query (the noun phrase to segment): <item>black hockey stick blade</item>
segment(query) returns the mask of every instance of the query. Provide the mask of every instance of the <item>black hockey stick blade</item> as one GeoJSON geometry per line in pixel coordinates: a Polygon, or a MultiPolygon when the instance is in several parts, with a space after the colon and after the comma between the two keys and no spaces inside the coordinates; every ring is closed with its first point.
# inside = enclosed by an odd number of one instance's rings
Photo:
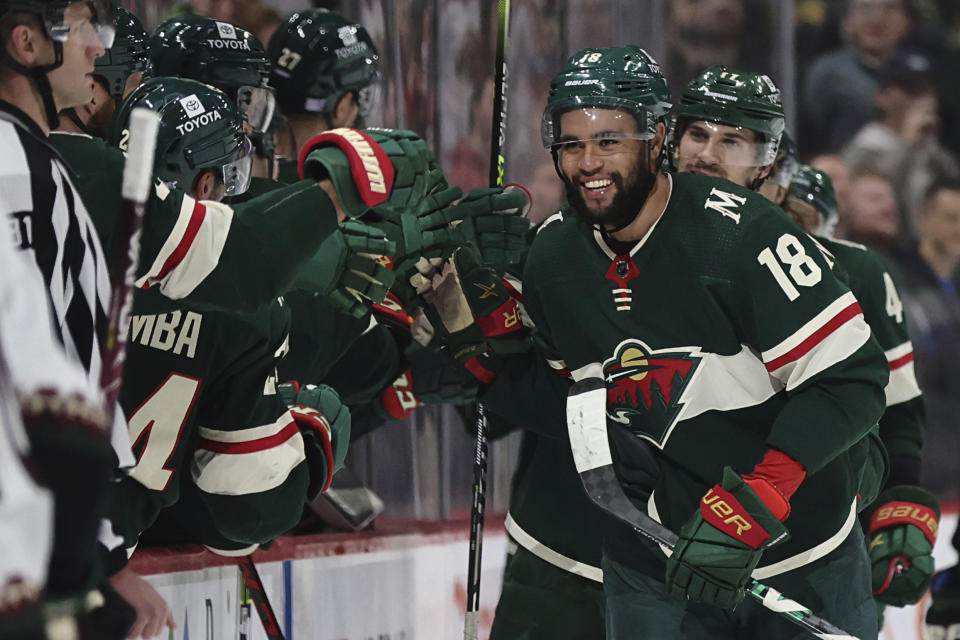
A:
{"type": "Polygon", "coordinates": [[[260,619],[268,640],[285,640],[280,624],[270,603],[258,571],[254,563],[251,555],[238,557],[237,561],[243,584],[247,590],[260,619]]]}
{"type": "Polygon", "coordinates": [[[140,240],[145,206],[153,181],[153,166],[156,135],[159,125],[159,114],[145,108],[135,108],[131,113],[129,127],[130,136],[123,173],[122,190],[123,204],[113,241],[111,268],[111,295],[106,334],[103,346],[101,378],[100,383],[105,395],[105,409],[111,413],[119,394],[126,351],[126,336],[133,299],[133,288],[140,250],[140,240]]]}
{"type": "MultiPolygon", "coordinates": [[[[568,392],[567,407],[568,431],[575,464],[585,491],[592,501],[609,513],[632,526],[637,532],[670,550],[676,545],[677,535],[639,510],[625,494],[614,471],[607,433],[606,402],[606,388],[603,378],[587,377],[575,383],[568,392]]],[[[751,579],[747,584],[746,593],[760,602],[762,606],[786,618],[822,640],[859,640],[819,617],[806,607],[784,596],[776,590],[751,579]]]]}

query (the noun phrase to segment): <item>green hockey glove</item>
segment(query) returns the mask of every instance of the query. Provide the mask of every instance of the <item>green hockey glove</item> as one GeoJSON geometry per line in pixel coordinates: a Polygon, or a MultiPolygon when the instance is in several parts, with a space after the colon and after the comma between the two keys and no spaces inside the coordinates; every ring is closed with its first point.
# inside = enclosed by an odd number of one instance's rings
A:
{"type": "Polygon", "coordinates": [[[402,209],[389,204],[381,205],[370,210],[363,218],[364,222],[382,231],[388,239],[396,243],[397,248],[392,268],[397,274],[396,284],[392,290],[409,312],[417,302],[415,294],[407,285],[411,276],[417,273],[416,264],[422,260],[448,258],[462,242],[462,237],[455,229],[451,228],[438,212],[460,197],[462,191],[457,187],[447,187],[424,197],[413,209],[402,209]]]}
{"type": "Polygon", "coordinates": [[[682,605],[689,601],[697,601],[727,609],[734,609],[745,596],[744,589],[764,550],[788,539],[789,532],[748,484],[731,467],[724,467],[722,483],[713,487],[701,500],[700,507],[680,530],[678,542],[667,562],[666,582],[667,592],[672,599],[682,605]]]}
{"type": "Polygon", "coordinates": [[[471,190],[458,202],[448,207],[444,212],[463,235],[465,243],[469,242],[479,249],[485,265],[490,266],[496,273],[503,274],[511,267],[521,264],[528,247],[527,234],[530,229],[530,221],[524,217],[531,207],[531,197],[523,186],[512,184],[502,188],[480,188],[471,190]]]}
{"type": "Polygon", "coordinates": [[[287,382],[277,385],[278,396],[288,407],[303,437],[304,447],[311,478],[308,490],[307,500],[311,501],[329,488],[334,473],[343,467],[350,439],[351,425],[350,411],[341,401],[336,391],[327,385],[306,385],[302,387],[296,382],[287,382]]]}
{"type": "Polygon", "coordinates": [[[383,302],[397,275],[385,265],[396,250],[396,244],[387,238],[381,231],[355,220],[349,220],[339,224],[339,231],[326,238],[315,255],[299,270],[292,288],[316,292],[326,295],[334,306],[355,317],[361,317],[370,310],[370,305],[383,302]]]}
{"type": "Polygon", "coordinates": [[[931,605],[927,612],[925,617],[923,637],[927,640],[947,640],[960,638],[960,566],[955,565],[945,570],[937,572],[933,578],[931,588],[931,605]]]}
{"type": "Polygon", "coordinates": [[[492,351],[498,353],[517,353],[527,349],[527,332],[521,320],[518,304],[509,294],[499,276],[483,264],[478,250],[469,244],[457,249],[451,259],[444,262],[439,273],[419,274],[410,279],[412,286],[420,292],[427,305],[423,308],[435,332],[439,333],[443,348],[459,363],[492,351]]]}
{"type": "Polygon", "coordinates": [[[940,511],[937,499],[927,491],[918,487],[902,485],[889,488],[879,496],[870,519],[870,536],[868,548],[872,569],[872,581],[874,597],[880,603],[901,606],[917,603],[929,587],[934,573],[934,562],[932,551],[936,539],[940,511]]]}
{"type": "Polygon", "coordinates": [[[419,136],[411,131],[383,129],[361,130],[340,128],[324,132],[310,139],[300,151],[298,167],[301,178],[319,180],[328,177],[333,184],[342,207],[349,217],[360,217],[370,208],[388,201],[398,207],[412,208],[433,190],[446,188],[447,184],[433,154],[419,136]]]}

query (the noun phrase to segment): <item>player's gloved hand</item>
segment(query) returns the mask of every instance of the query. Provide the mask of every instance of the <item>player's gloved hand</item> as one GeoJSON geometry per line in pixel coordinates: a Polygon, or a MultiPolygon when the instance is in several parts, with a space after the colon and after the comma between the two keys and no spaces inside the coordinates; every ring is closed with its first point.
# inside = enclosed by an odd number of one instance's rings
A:
{"type": "Polygon", "coordinates": [[[479,249],[485,265],[490,266],[496,273],[503,274],[510,268],[521,263],[527,249],[527,234],[530,229],[530,221],[524,217],[529,210],[532,202],[529,192],[522,185],[510,184],[503,188],[479,188],[471,190],[458,203],[448,206],[445,213],[463,235],[465,243],[469,242],[479,249]]]}
{"type": "Polygon", "coordinates": [[[678,542],[667,562],[666,582],[667,592],[672,599],[682,605],[689,601],[697,601],[727,609],[734,609],[745,596],[744,589],[764,550],[786,540],[790,536],[788,531],[771,509],[745,480],[729,467],[724,467],[722,482],[711,489],[702,499],[698,510],[681,529],[678,542]]]}
{"type": "Polygon", "coordinates": [[[391,385],[382,391],[379,397],[372,403],[374,412],[384,420],[400,420],[409,416],[415,409],[424,403],[416,396],[413,372],[409,368],[398,377],[391,385]]]}
{"type": "Polygon", "coordinates": [[[336,391],[327,385],[306,385],[302,387],[297,382],[287,382],[277,385],[277,392],[282,401],[288,406],[304,440],[304,447],[311,473],[311,479],[307,498],[311,501],[329,488],[334,473],[343,467],[350,439],[351,423],[350,411],[341,401],[336,391]]]}
{"type": "Polygon", "coordinates": [[[433,154],[419,136],[411,131],[383,129],[360,130],[344,128],[338,128],[318,134],[309,140],[300,151],[298,166],[301,178],[318,180],[330,178],[342,207],[349,217],[359,217],[369,208],[388,201],[397,207],[412,208],[433,190],[445,188],[447,184],[433,154]]]}
{"type": "Polygon", "coordinates": [[[361,317],[369,311],[371,305],[383,302],[397,275],[385,265],[396,250],[396,244],[387,238],[380,230],[355,220],[348,220],[339,224],[339,230],[324,240],[316,254],[299,270],[292,288],[313,291],[326,295],[333,306],[355,317],[361,317]]]}
{"type": "Polygon", "coordinates": [[[527,333],[522,323],[517,302],[510,296],[498,275],[484,265],[477,249],[468,244],[457,250],[451,258],[443,262],[438,274],[430,266],[411,278],[411,283],[427,304],[424,311],[435,331],[440,334],[442,347],[458,362],[464,362],[492,351],[499,353],[514,353],[527,350],[527,333]]]}
{"type": "Polygon", "coordinates": [[[948,640],[960,638],[960,565],[955,565],[947,569],[936,573],[933,578],[931,588],[931,605],[925,616],[923,636],[925,640],[948,640]]]}
{"type": "Polygon", "coordinates": [[[872,569],[872,581],[874,597],[878,602],[895,606],[902,606],[918,602],[930,585],[934,572],[934,562],[932,551],[936,539],[940,511],[937,499],[927,491],[918,487],[903,485],[888,488],[877,499],[870,520],[870,536],[868,548],[872,569]]]}
{"type": "Polygon", "coordinates": [[[392,290],[407,310],[411,311],[418,303],[415,293],[407,284],[411,276],[417,272],[416,264],[422,260],[441,260],[451,255],[462,242],[462,237],[455,229],[451,228],[442,212],[449,204],[461,196],[459,187],[447,187],[432,191],[411,209],[404,209],[388,204],[372,208],[363,218],[364,222],[384,232],[387,238],[396,243],[397,248],[394,259],[393,268],[398,277],[392,290]]]}

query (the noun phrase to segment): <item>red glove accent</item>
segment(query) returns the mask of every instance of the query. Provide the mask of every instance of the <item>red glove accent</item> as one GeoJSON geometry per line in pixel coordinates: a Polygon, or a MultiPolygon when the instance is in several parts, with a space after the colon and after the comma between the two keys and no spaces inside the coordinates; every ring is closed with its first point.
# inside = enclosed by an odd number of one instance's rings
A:
{"type": "Polygon", "coordinates": [[[878,508],[873,514],[870,521],[870,532],[871,536],[878,530],[888,527],[903,524],[910,524],[919,528],[932,546],[934,545],[938,531],[938,516],[934,510],[924,505],[905,501],[891,501],[878,508]]]}
{"type": "Polygon", "coordinates": [[[388,292],[384,300],[380,303],[373,303],[372,310],[377,317],[402,327],[408,328],[413,325],[414,319],[404,309],[399,300],[393,292],[388,292]]]}
{"type": "Polygon", "coordinates": [[[329,487],[332,481],[334,466],[334,459],[331,440],[332,436],[332,428],[327,418],[319,411],[311,407],[300,405],[290,408],[291,414],[298,428],[302,429],[312,429],[323,449],[326,465],[326,477],[321,492],[325,492],[329,487]]]}
{"type": "Polygon", "coordinates": [[[356,188],[365,204],[370,207],[386,202],[394,181],[394,167],[389,157],[379,144],[362,131],[348,128],[336,128],[314,136],[301,148],[298,158],[298,174],[303,179],[305,162],[310,152],[322,146],[337,145],[347,156],[356,188]]]}
{"type": "Polygon", "coordinates": [[[486,316],[478,317],[476,321],[483,334],[488,337],[495,337],[523,330],[524,328],[520,315],[519,308],[516,300],[511,297],[499,307],[486,316]]]}
{"type": "Polygon", "coordinates": [[[806,477],[806,471],[800,463],[788,455],[776,449],[769,449],[761,462],[757,464],[751,473],[742,477],[746,484],[757,494],[778,520],[785,521],[791,512],[789,500],[806,477]]]}
{"type": "Polygon", "coordinates": [[[478,380],[484,384],[490,384],[494,381],[496,374],[494,371],[484,366],[479,357],[473,357],[464,362],[465,368],[478,380]]]}
{"type": "Polygon", "coordinates": [[[742,542],[756,549],[760,548],[771,536],[750,514],[734,496],[717,484],[705,494],[700,503],[701,513],[705,521],[734,539],[742,542]]]}
{"type": "Polygon", "coordinates": [[[381,393],[381,402],[383,407],[390,416],[398,420],[408,417],[415,409],[423,404],[414,393],[412,370],[408,369],[405,373],[400,376],[393,384],[381,393]]]}

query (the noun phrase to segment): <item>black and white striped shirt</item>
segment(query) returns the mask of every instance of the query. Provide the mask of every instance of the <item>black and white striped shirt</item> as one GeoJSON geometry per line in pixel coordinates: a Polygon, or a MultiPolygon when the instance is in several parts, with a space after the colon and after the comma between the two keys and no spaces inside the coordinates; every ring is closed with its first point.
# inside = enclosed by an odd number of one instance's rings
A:
{"type": "Polygon", "coordinates": [[[82,364],[92,381],[99,381],[102,366],[100,343],[106,325],[110,294],[109,274],[104,254],[91,219],[70,178],[70,171],[54,149],[48,144],[42,130],[20,110],[0,100],[0,194],[0,213],[8,222],[15,247],[30,254],[40,271],[46,285],[56,328],[67,352],[82,364]]]}

